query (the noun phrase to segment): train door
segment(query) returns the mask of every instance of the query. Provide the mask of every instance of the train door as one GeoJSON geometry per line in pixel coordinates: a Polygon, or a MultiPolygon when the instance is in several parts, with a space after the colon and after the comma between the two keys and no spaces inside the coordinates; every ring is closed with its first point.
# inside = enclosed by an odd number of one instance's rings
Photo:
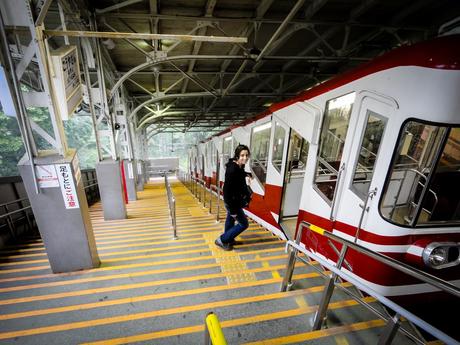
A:
{"type": "Polygon", "coordinates": [[[343,189],[338,198],[336,204],[336,217],[337,221],[356,227],[355,236],[359,237],[359,230],[366,227],[367,217],[370,207],[376,207],[377,203],[374,197],[378,190],[378,186],[382,185],[387,169],[381,158],[379,161],[379,154],[382,149],[384,141],[384,136],[387,125],[387,120],[395,110],[395,105],[388,99],[366,92],[361,99],[355,106],[359,106],[358,115],[357,129],[352,139],[351,152],[343,179],[343,189]]]}
{"type": "Polygon", "coordinates": [[[285,219],[288,217],[295,217],[295,224],[298,215],[306,166],[309,144],[300,134],[291,128],[290,132],[289,145],[284,176],[283,190],[281,212],[281,219],[285,219]]]}
{"type": "Polygon", "coordinates": [[[355,101],[356,95],[355,91],[347,94],[328,100],[325,107],[320,133],[320,137],[317,150],[316,163],[313,173],[313,186],[314,194],[308,197],[306,209],[318,217],[316,225],[332,230],[336,216],[338,206],[340,199],[340,192],[343,185],[343,180],[344,174],[347,169],[348,162],[350,155],[350,143],[353,137],[354,128],[356,127],[356,116],[351,116],[355,101]]]}

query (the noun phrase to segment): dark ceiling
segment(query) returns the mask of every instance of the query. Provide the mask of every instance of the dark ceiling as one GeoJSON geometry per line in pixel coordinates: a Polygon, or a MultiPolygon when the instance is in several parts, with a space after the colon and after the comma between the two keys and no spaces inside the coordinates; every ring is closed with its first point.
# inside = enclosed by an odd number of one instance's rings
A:
{"type": "MultiPolygon", "coordinates": [[[[84,23],[89,12],[95,11],[98,30],[126,32],[247,37],[249,43],[241,44],[184,41],[178,44],[170,40],[155,41],[141,40],[113,40],[114,46],[104,44],[105,56],[113,61],[114,76],[119,78],[147,60],[146,54],[155,50],[166,53],[166,61],[133,73],[124,83],[135,106],[151,99],[153,103],[139,110],[136,115],[139,121],[154,110],[169,109],[166,115],[145,123],[180,131],[187,130],[218,130],[263,111],[268,105],[286,98],[398,46],[435,37],[441,25],[460,15],[460,0],[277,0],[132,0],[74,1],[72,5],[66,9],[78,9],[77,13],[65,13],[70,31],[74,22],[84,23]],[[169,61],[171,57],[186,57],[169,61]],[[276,31],[276,40],[271,40],[276,31]],[[290,20],[284,20],[291,14],[290,20]]],[[[57,7],[51,8],[46,23],[47,28],[54,28],[60,24],[57,7]]]]}

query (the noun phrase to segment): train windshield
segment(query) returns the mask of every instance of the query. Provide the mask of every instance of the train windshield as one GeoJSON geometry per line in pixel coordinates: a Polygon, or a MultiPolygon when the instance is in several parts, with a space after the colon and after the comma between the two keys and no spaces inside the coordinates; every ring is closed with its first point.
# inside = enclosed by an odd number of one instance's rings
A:
{"type": "Polygon", "coordinates": [[[456,224],[460,223],[460,128],[434,125],[413,121],[408,121],[403,128],[384,192],[381,205],[381,212],[384,217],[395,223],[408,226],[430,226],[456,224]]]}

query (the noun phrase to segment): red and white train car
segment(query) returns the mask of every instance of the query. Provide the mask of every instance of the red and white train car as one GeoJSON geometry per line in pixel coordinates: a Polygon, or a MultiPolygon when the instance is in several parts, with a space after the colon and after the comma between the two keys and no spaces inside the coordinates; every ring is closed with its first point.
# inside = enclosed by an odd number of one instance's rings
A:
{"type": "MultiPolygon", "coordinates": [[[[215,184],[217,160],[220,156],[220,183],[224,182],[224,165],[239,142],[251,148],[251,158],[246,168],[256,177],[252,183],[254,198],[245,213],[281,238],[287,238],[280,224],[287,218],[297,217],[297,223],[305,221],[350,240],[356,239],[359,244],[435,274],[458,285],[460,278],[460,35],[451,35],[394,50],[358,68],[329,80],[286,101],[271,106],[268,111],[229,129],[198,145],[192,156],[199,162],[201,154],[204,161],[203,172],[208,182],[215,184]]],[[[402,296],[433,292],[432,288],[351,250],[347,256],[353,275],[385,296],[402,296]]],[[[301,239],[303,244],[323,257],[336,261],[338,255],[318,230],[301,239]]]]}

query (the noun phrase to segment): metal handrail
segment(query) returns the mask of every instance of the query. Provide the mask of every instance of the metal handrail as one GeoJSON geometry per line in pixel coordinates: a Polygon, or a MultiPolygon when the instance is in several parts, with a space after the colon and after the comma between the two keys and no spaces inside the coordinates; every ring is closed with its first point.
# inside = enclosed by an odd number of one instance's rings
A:
{"type": "Polygon", "coordinates": [[[2,207],[15,203],[19,203],[24,201],[28,201],[28,198],[26,197],[24,198],[18,199],[6,202],[2,204],[0,204],[0,207],[2,207]]]}
{"type": "Polygon", "coordinates": [[[0,215],[0,219],[7,217],[12,215],[23,211],[31,208],[30,204],[29,206],[23,207],[23,208],[12,211],[9,212],[4,214],[0,215]]]}
{"type": "Polygon", "coordinates": [[[381,303],[396,312],[395,317],[388,317],[376,312],[375,308],[371,306],[349,291],[346,291],[347,294],[388,322],[387,332],[382,335],[381,341],[384,340],[386,344],[391,343],[395,333],[399,330],[413,339],[420,342],[419,338],[416,338],[406,330],[399,325],[400,318],[403,317],[432,335],[448,344],[459,344],[456,340],[423,320],[358,280],[352,275],[343,270],[342,267],[348,249],[350,248],[354,250],[434,287],[460,298],[460,288],[435,276],[420,270],[382,254],[371,250],[363,246],[340,237],[328,231],[312,229],[310,224],[304,221],[299,224],[295,242],[291,240],[287,242],[286,247],[292,247],[288,261],[286,273],[281,286],[281,291],[286,291],[291,284],[296,258],[305,263],[310,263],[297,256],[300,251],[308,257],[333,272],[331,276],[327,278],[326,284],[322,298],[315,317],[313,329],[316,330],[320,329],[325,318],[334,287],[338,286],[336,281],[340,278],[352,284],[360,290],[365,292],[375,298],[381,303]],[[299,244],[305,229],[317,232],[329,239],[341,243],[342,247],[337,263],[334,265],[299,244]]]}
{"type": "Polygon", "coordinates": [[[172,224],[173,232],[173,239],[176,240],[178,239],[177,234],[176,210],[176,201],[174,196],[172,192],[170,184],[168,180],[168,179],[166,172],[164,176],[165,178],[165,184],[167,192],[169,211],[170,209],[170,215],[172,224]]]}

